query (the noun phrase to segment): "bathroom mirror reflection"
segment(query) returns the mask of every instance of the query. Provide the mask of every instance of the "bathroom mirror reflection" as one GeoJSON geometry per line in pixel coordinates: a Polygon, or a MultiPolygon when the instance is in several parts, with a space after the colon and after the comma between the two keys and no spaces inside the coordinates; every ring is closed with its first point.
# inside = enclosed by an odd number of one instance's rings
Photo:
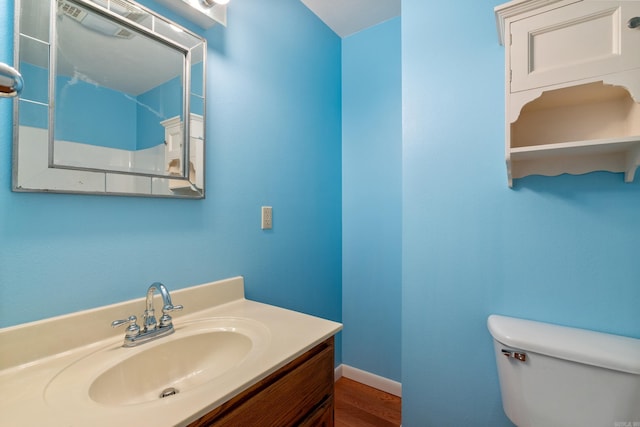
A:
{"type": "Polygon", "coordinates": [[[38,191],[199,198],[204,198],[204,106],[206,41],[138,4],[124,0],[18,0],[16,4],[16,63],[24,77],[24,89],[14,108],[14,144],[13,185],[15,191],[38,191]]]}

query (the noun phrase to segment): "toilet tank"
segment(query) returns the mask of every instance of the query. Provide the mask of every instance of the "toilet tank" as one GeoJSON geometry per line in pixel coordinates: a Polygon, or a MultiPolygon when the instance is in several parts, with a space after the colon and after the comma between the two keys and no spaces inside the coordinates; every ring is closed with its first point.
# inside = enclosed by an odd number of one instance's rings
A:
{"type": "Polygon", "coordinates": [[[640,427],[640,340],[632,338],[496,315],[488,317],[488,327],[493,339],[504,411],[511,421],[519,427],[640,427]]]}

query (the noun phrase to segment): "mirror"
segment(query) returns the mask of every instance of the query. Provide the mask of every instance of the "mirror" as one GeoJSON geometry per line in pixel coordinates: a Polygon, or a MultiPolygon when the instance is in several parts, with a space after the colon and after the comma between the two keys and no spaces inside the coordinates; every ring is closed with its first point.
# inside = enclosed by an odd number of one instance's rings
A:
{"type": "Polygon", "coordinates": [[[204,132],[206,40],[129,0],[17,0],[16,7],[15,62],[24,79],[24,88],[14,106],[13,191],[35,191],[190,198],[204,198],[204,132]]]}

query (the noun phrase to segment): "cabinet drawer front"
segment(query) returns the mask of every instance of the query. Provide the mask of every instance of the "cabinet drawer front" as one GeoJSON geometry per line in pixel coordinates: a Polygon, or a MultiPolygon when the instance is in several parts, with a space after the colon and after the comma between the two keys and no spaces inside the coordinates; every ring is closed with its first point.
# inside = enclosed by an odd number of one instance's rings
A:
{"type": "Polygon", "coordinates": [[[333,427],[334,337],[315,347],[239,395],[190,424],[189,427],[246,427],[260,426],[299,427],[305,425],[316,427],[321,426],[333,427]]]}
{"type": "Polygon", "coordinates": [[[570,5],[511,23],[512,44],[510,49],[511,55],[511,92],[515,92],[604,75],[640,67],[640,29],[629,29],[626,23],[632,18],[640,15],[640,2],[609,1],[583,2],[570,5]]]}
{"type": "Polygon", "coordinates": [[[317,408],[311,415],[300,423],[297,427],[334,427],[334,409],[335,405],[333,396],[329,396],[322,405],[317,408]]]}

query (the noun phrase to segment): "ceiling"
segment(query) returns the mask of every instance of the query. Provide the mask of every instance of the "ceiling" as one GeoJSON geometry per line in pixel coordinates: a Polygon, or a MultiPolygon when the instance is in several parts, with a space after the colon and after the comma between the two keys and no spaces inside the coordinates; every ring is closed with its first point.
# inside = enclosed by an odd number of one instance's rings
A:
{"type": "Polygon", "coordinates": [[[338,35],[343,38],[362,30],[400,15],[401,11],[401,0],[300,0],[338,35]]]}

